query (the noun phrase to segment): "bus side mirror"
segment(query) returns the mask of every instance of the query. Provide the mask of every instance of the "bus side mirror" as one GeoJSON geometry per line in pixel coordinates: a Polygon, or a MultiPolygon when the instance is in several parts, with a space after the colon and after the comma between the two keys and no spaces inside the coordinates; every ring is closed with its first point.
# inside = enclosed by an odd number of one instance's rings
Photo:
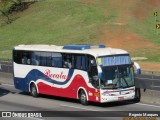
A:
{"type": "Polygon", "coordinates": [[[99,65],[98,67],[98,77],[101,78],[102,78],[102,69],[99,65]]]}
{"type": "Polygon", "coordinates": [[[137,70],[137,74],[141,74],[141,69],[138,63],[136,62],[134,62],[134,66],[135,66],[137,70]]]}

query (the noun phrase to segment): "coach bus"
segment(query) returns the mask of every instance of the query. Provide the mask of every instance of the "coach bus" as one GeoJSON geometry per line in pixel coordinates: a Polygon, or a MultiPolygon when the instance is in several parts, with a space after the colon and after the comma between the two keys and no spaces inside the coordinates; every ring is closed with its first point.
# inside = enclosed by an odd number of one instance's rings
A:
{"type": "Polygon", "coordinates": [[[140,91],[136,92],[135,84],[133,63],[132,62],[128,52],[124,50],[111,48],[107,47],[103,45],[67,45],[63,46],[49,45],[19,45],[13,48],[13,58],[14,82],[15,88],[23,91],[30,92],[33,97],[37,97],[39,94],[43,94],[63,97],[70,98],[79,99],[81,104],[86,105],[90,101],[102,103],[116,101],[131,100],[135,100],[139,99],[139,92],[140,91]]]}

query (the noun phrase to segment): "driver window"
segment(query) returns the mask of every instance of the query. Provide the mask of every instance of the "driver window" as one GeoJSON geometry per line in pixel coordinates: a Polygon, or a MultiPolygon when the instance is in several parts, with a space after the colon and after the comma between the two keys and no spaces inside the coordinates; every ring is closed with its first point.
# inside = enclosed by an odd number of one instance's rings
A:
{"type": "Polygon", "coordinates": [[[97,67],[95,58],[90,56],[89,59],[89,76],[92,77],[98,75],[97,67]]]}
{"type": "Polygon", "coordinates": [[[94,57],[93,56],[89,56],[88,59],[88,66],[89,64],[88,72],[90,81],[94,87],[98,88],[99,84],[98,73],[96,61],[94,57]]]}

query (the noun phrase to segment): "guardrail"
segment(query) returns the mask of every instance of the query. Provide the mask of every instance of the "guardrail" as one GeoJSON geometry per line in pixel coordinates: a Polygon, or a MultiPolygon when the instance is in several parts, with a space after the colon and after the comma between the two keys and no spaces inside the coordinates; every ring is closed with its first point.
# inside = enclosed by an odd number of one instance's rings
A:
{"type": "Polygon", "coordinates": [[[152,76],[156,75],[160,75],[160,71],[143,71],[142,69],[141,73],[145,75],[154,75],[152,76]]]}
{"type": "Polygon", "coordinates": [[[9,60],[0,59],[0,72],[12,73],[13,72],[12,61],[12,60],[7,59],[9,60]]]}
{"type": "Polygon", "coordinates": [[[160,75],[148,74],[142,74],[140,75],[135,75],[135,80],[136,78],[135,82],[135,86],[138,88],[143,88],[144,90],[148,89],[152,90],[156,90],[160,91],[160,75]]]}

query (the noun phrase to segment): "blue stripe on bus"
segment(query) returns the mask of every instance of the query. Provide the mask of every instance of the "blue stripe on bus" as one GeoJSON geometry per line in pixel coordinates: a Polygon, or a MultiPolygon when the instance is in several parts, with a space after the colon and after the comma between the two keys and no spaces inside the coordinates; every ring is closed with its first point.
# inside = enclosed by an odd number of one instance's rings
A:
{"type": "Polygon", "coordinates": [[[73,69],[69,69],[68,76],[69,76],[66,80],[62,82],[54,80],[55,79],[47,78],[45,75],[45,74],[40,71],[36,69],[34,69],[30,71],[25,78],[21,78],[15,77],[14,78],[15,87],[18,89],[20,89],[28,92],[29,90],[29,85],[30,81],[35,81],[35,83],[38,79],[42,79],[41,80],[49,82],[53,84],[64,85],[67,83],[68,83],[72,76],[74,72],[74,71],[73,69]]]}

